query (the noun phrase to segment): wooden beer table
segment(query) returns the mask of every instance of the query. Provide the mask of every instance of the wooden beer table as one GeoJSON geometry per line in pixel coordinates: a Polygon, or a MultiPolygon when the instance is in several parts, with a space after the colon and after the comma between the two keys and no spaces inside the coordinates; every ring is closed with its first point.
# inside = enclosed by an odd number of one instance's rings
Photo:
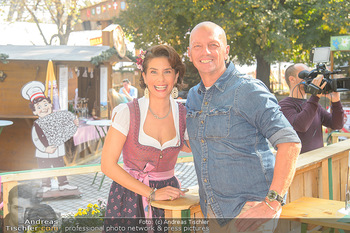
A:
{"type": "Polygon", "coordinates": [[[302,222],[301,232],[306,232],[307,228],[307,224],[309,224],[331,228],[337,229],[341,232],[345,232],[342,230],[350,230],[350,216],[343,214],[337,211],[345,207],[345,201],[337,201],[317,198],[307,197],[303,197],[287,204],[282,208],[282,213],[279,219],[286,219],[302,222]]]}
{"type": "Polygon", "coordinates": [[[151,204],[154,207],[164,209],[165,213],[165,218],[169,223],[169,228],[167,229],[169,233],[176,232],[203,232],[203,229],[205,229],[203,215],[200,208],[199,201],[199,196],[195,194],[194,195],[186,193],[184,196],[172,201],[152,201],[151,204]],[[194,219],[200,219],[197,221],[194,219]]]}

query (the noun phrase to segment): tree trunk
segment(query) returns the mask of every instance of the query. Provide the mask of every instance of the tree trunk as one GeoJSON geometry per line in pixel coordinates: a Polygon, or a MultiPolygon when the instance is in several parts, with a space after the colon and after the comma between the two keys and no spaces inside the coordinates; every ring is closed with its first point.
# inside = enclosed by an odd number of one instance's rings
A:
{"type": "Polygon", "coordinates": [[[263,56],[261,55],[256,55],[257,64],[256,73],[256,78],[260,79],[269,89],[272,92],[270,85],[270,63],[264,60],[263,56]]]}

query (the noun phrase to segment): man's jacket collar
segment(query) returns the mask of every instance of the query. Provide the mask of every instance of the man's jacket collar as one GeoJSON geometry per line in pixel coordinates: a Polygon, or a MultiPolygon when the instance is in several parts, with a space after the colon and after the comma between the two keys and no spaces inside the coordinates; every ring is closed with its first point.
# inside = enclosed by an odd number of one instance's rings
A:
{"type": "MultiPolygon", "coordinates": [[[[232,74],[232,73],[236,73],[237,71],[235,68],[234,64],[231,62],[229,62],[225,71],[213,85],[214,86],[220,91],[223,93],[229,80],[232,74]]],[[[205,92],[206,90],[206,89],[202,80],[201,80],[199,85],[198,92],[200,94],[205,92]]]]}

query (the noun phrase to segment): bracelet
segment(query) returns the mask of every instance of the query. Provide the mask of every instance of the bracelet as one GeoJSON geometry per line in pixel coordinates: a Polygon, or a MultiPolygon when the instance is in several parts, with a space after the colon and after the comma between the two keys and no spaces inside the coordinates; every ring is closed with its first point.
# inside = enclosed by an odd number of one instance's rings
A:
{"type": "Polygon", "coordinates": [[[149,203],[153,200],[155,199],[155,192],[157,189],[156,188],[152,188],[149,194],[148,201],[149,203]]]}
{"type": "Polygon", "coordinates": [[[265,203],[269,208],[277,213],[277,212],[265,199],[264,201],[265,203]]]}

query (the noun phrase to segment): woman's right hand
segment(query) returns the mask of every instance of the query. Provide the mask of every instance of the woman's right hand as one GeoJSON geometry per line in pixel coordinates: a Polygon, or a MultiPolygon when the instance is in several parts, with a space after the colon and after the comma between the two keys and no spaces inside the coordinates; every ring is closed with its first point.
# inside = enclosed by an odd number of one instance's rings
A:
{"type": "Polygon", "coordinates": [[[186,194],[179,189],[171,186],[166,186],[166,187],[159,189],[158,188],[155,192],[155,197],[153,198],[157,201],[162,200],[174,200],[180,197],[185,195],[186,194]]]}

